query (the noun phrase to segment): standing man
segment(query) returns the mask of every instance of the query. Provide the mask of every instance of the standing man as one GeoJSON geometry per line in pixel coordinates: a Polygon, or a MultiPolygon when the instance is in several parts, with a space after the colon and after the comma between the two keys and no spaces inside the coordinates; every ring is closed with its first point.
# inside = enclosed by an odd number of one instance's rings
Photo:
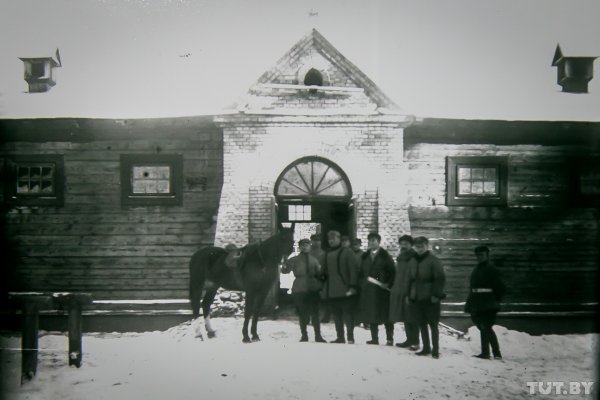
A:
{"type": "Polygon", "coordinates": [[[343,247],[350,248],[351,246],[351,244],[349,236],[345,235],[344,235],[342,236],[341,237],[341,246],[343,247]]]}
{"type": "Polygon", "coordinates": [[[398,240],[400,248],[400,253],[397,259],[397,265],[395,279],[390,296],[390,321],[395,322],[404,322],[406,338],[404,342],[395,344],[399,348],[409,348],[415,352],[419,346],[419,325],[410,317],[410,304],[408,297],[408,283],[409,271],[417,261],[413,258],[416,254],[412,247],[413,245],[413,238],[409,235],[403,235],[398,240]]]}
{"type": "Polygon", "coordinates": [[[492,329],[496,319],[496,315],[500,308],[500,302],[505,291],[505,287],[500,278],[499,272],[489,263],[489,248],[486,246],[479,246],[473,249],[478,262],[470,277],[470,291],[465,306],[465,311],[471,314],[472,320],[480,331],[481,341],[481,354],[473,356],[482,359],[490,359],[490,344],[494,359],[502,359],[498,341],[495,333],[492,329]]]}
{"type": "Polygon", "coordinates": [[[358,284],[358,268],[356,259],[351,249],[342,247],[341,244],[341,236],[339,232],[333,230],[328,233],[329,250],[327,250],[324,258],[323,269],[325,281],[324,296],[328,302],[334,319],[337,337],[332,343],[345,343],[344,330],[344,324],[346,327],[347,340],[349,344],[354,344],[354,315],[356,303],[358,284]]]}
{"type": "Polygon", "coordinates": [[[381,237],[378,233],[371,232],[368,236],[368,252],[362,255],[361,270],[361,292],[359,300],[359,320],[364,323],[368,324],[371,332],[371,340],[367,341],[367,344],[379,344],[378,331],[378,326],[384,323],[386,334],[386,345],[393,346],[393,332],[394,324],[390,320],[389,306],[390,304],[390,293],[389,288],[394,281],[395,270],[394,261],[388,252],[384,249],[380,247],[381,237]]]}
{"type": "Polygon", "coordinates": [[[315,337],[315,342],[326,342],[321,336],[319,318],[319,292],[322,287],[322,283],[320,279],[321,273],[321,266],[316,258],[310,255],[311,247],[311,241],[308,239],[301,239],[299,243],[301,253],[289,259],[282,267],[281,272],[286,274],[292,271],[295,277],[292,288],[292,294],[295,303],[298,309],[301,334],[300,342],[308,342],[307,326],[311,317],[314,321],[313,325],[315,337]]]}
{"type": "Polygon", "coordinates": [[[415,257],[416,263],[412,264],[409,273],[409,284],[408,288],[409,300],[411,303],[411,310],[415,311],[416,320],[418,323],[423,345],[421,351],[415,354],[422,356],[431,354],[433,358],[439,358],[439,331],[438,327],[441,311],[441,299],[445,298],[444,288],[445,282],[445,274],[440,261],[429,250],[429,246],[428,239],[422,236],[414,240],[414,249],[416,253],[415,257]],[[431,344],[429,338],[429,328],[431,331],[431,344]]]}
{"type": "Polygon", "coordinates": [[[354,238],[351,243],[351,247],[358,261],[362,260],[362,256],[364,253],[361,248],[362,247],[362,243],[361,239],[357,238],[354,238]]]}
{"type": "MultiPolygon", "coordinates": [[[[319,261],[320,265],[323,265],[325,252],[322,248],[322,240],[320,234],[314,234],[310,236],[311,245],[310,254],[314,257],[319,261]]],[[[330,309],[328,304],[324,303],[321,308],[323,309],[323,316],[319,322],[326,323],[330,322],[330,309]]],[[[312,321],[313,325],[315,324],[315,321],[312,321]]]]}
{"type": "MultiPolygon", "coordinates": [[[[362,262],[362,257],[365,252],[362,249],[362,242],[360,238],[354,238],[351,243],[351,248],[353,251],[356,257],[359,268],[359,279],[361,278],[362,274],[360,270],[360,266],[362,262]]],[[[360,323],[360,326],[365,329],[369,329],[369,327],[364,323],[360,323]]]]}
{"type": "Polygon", "coordinates": [[[310,254],[314,257],[322,264],[323,258],[325,252],[322,248],[321,239],[321,235],[319,234],[313,234],[310,238],[311,247],[310,248],[310,254]]]}

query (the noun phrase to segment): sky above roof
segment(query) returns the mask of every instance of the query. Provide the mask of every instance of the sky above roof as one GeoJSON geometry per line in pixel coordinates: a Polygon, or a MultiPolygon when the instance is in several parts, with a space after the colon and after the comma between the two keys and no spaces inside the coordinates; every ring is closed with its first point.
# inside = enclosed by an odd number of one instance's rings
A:
{"type": "Polygon", "coordinates": [[[254,1],[232,0],[38,0],[0,1],[0,118],[60,117],[138,118],[215,114],[228,109],[301,38],[315,28],[338,50],[376,83],[405,113],[423,117],[525,120],[569,120],[600,121],[600,62],[595,60],[595,78],[589,83],[589,94],[566,94],[556,83],[556,69],[550,65],[558,42],[565,55],[600,56],[600,1],[518,0],[494,1],[467,0],[373,1],[341,0],[270,0],[254,1]],[[51,56],[58,46],[63,66],[54,70],[57,84],[47,93],[28,93],[20,57],[51,56]]]}

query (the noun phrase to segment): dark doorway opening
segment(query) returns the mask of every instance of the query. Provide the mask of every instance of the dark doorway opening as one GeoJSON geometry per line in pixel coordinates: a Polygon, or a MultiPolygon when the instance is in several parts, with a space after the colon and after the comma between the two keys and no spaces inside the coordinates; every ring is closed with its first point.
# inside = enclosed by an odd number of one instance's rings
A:
{"type": "MultiPolygon", "coordinates": [[[[311,156],[298,159],[287,166],[279,176],[275,183],[274,194],[275,198],[274,209],[277,225],[285,226],[294,224],[294,238],[298,252],[297,243],[300,239],[307,238],[316,233],[321,235],[321,246],[325,251],[328,247],[327,238],[327,232],[335,230],[352,238],[355,233],[355,215],[352,200],[352,189],[348,178],[342,169],[334,163],[324,158],[311,156]]],[[[293,276],[281,274],[277,302],[280,307],[276,309],[285,314],[294,310],[290,294],[293,281],[293,276]]]]}
{"type": "Polygon", "coordinates": [[[352,189],[348,178],[342,169],[337,165],[329,160],[319,157],[303,157],[289,164],[279,176],[275,184],[274,194],[277,202],[277,223],[317,223],[322,237],[322,241],[325,248],[326,233],[331,230],[337,230],[343,235],[354,236],[354,222],[352,206],[352,189]]]}
{"type": "MultiPolygon", "coordinates": [[[[278,223],[288,223],[295,222],[296,226],[305,223],[317,224],[318,227],[315,233],[320,233],[322,237],[322,247],[326,250],[327,244],[327,232],[334,230],[340,231],[341,235],[346,235],[352,238],[355,234],[352,208],[348,201],[317,201],[305,202],[307,201],[292,202],[283,200],[279,203],[278,212],[278,223]],[[310,207],[310,215],[297,215],[294,211],[301,205],[306,210],[305,206],[310,207]]],[[[296,229],[300,235],[303,232],[301,228],[296,229]]]]}
{"type": "MultiPolygon", "coordinates": [[[[321,249],[328,250],[327,232],[335,230],[353,239],[354,231],[354,215],[353,210],[348,201],[300,201],[279,200],[277,210],[277,219],[280,225],[284,225],[294,223],[295,252],[299,252],[297,244],[300,239],[307,238],[316,233],[321,235],[321,249]]],[[[291,293],[291,289],[294,279],[292,274],[280,275],[280,284],[278,290],[277,313],[283,317],[290,317],[295,316],[295,308],[291,293]]]]}

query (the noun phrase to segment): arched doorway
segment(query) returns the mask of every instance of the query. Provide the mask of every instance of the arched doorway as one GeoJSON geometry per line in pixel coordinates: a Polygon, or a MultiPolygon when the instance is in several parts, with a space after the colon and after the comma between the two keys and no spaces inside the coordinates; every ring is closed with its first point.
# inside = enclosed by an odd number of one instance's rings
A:
{"type": "MultiPolygon", "coordinates": [[[[350,182],[347,176],[341,168],[329,160],[319,157],[304,157],[293,162],[285,168],[276,181],[273,191],[277,201],[277,223],[284,223],[295,222],[297,236],[307,237],[309,233],[324,233],[333,229],[351,237],[355,236],[355,222],[354,209],[351,202],[352,196],[352,190],[350,182]]],[[[327,244],[323,236],[323,246],[327,244]]]]}

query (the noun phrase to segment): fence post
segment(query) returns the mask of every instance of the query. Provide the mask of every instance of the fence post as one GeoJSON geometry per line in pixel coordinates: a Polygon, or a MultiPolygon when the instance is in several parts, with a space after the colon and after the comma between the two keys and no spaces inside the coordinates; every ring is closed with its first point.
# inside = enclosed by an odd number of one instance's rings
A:
{"type": "Polygon", "coordinates": [[[69,366],[74,365],[80,369],[83,355],[82,348],[82,305],[91,303],[91,294],[87,293],[58,293],[54,295],[56,302],[64,309],[66,306],[68,313],[68,341],[69,345],[68,354],[68,362],[69,366]]]}
{"type": "Polygon", "coordinates": [[[31,380],[35,375],[37,371],[38,351],[39,315],[39,310],[51,307],[52,299],[50,294],[30,292],[22,293],[9,293],[9,298],[18,304],[22,311],[22,337],[21,342],[22,366],[21,385],[27,380],[31,380]]]}

